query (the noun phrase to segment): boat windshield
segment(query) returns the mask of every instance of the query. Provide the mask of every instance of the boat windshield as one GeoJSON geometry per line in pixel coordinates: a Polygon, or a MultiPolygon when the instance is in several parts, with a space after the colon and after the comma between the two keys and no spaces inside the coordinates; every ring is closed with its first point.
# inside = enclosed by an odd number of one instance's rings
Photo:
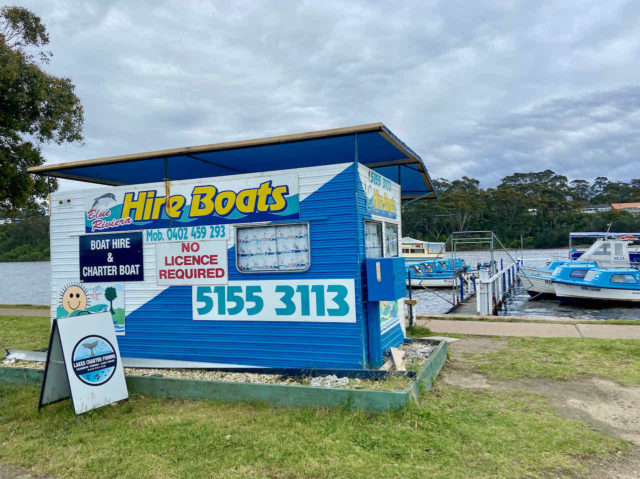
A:
{"type": "Polygon", "coordinates": [[[587,269],[575,269],[571,271],[570,276],[570,277],[575,278],[584,278],[588,271],[587,269]]]}

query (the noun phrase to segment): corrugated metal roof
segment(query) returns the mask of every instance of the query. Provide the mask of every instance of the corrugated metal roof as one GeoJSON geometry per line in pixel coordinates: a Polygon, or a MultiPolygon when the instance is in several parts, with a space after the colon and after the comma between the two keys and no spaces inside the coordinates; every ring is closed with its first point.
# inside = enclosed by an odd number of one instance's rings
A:
{"type": "Polygon", "coordinates": [[[112,185],[138,184],[161,181],[165,179],[176,180],[221,176],[343,163],[356,160],[401,185],[403,199],[436,197],[426,166],[421,158],[380,122],[364,125],[256,139],[170,149],[34,167],[29,169],[31,173],[94,183],[112,185]]]}

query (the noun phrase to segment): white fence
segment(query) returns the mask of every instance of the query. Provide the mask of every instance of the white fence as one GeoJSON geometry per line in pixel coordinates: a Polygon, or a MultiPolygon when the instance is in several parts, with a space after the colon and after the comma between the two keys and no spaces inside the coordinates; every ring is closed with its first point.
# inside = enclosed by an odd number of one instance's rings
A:
{"type": "Polygon", "coordinates": [[[476,295],[477,311],[478,315],[489,315],[494,314],[497,308],[503,301],[507,292],[513,287],[516,281],[517,266],[515,263],[503,268],[492,276],[489,276],[489,270],[480,270],[479,274],[477,291],[476,295]]]}

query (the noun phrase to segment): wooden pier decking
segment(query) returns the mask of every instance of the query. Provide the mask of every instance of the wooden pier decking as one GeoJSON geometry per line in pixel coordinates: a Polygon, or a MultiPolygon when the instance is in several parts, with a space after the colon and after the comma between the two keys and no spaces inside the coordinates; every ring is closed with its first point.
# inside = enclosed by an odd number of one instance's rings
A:
{"type": "Polygon", "coordinates": [[[477,315],[477,302],[476,304],[477,295],[474,293],[470,293],[463,301],[458,303],[451,308],[446,314],[452,316],[461,316],[468,317],[477,315]]]}

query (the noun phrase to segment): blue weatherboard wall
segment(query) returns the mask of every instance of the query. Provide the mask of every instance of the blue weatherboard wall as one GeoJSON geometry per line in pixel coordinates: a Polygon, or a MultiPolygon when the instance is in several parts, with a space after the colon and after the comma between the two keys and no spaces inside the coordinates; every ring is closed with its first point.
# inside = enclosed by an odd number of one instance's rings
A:
{"type": "Polygon", "coordinates": [[[357,169],[354,163],[301,202],[300,221],[310,221],[311,266],[306,272],[242,274],[236,270],[234,248],[228,249],[229,281],[273,281],[278,280],[346,278],[355,280],[356,323],[271,322],[267,321],[193,321],[192,316],[192,286],[172,286],[127,316],[126,335],[118,338],[122,356],[230,363],[273,367],[330,368],[361,368],[367,365],[365,322],[362,293],[360,259],[364,257],[364,227],[356,208],[356,200],[360,205],[362,197],[354,193],[359,182],[357,169]]]}

